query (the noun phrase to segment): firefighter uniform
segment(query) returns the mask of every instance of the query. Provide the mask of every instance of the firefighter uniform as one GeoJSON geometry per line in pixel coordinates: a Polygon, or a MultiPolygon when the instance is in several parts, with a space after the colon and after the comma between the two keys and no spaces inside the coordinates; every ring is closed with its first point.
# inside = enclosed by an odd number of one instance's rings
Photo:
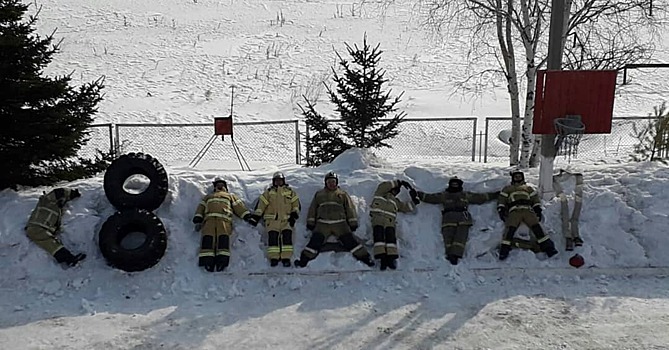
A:
{"type": "Polygon", "coordinates": [[[201,231],[201,244],[199,256],[199,266],[203,266],[206,270],[211,272],[224,270],[229,265],[230,255],[230,236],[232,235],[233,227],[232,222],[233,218],[233,214],[247,221],[251,220],[251,214],[241,199],[232,193],[227,192],[227,184],[222,180],[218,179],[214,181],[214,186],[220,185],[215,188],[215,192],[204,196],[197,208],[193,220],[196,225],[201,231]],[[220,183],[226,184],[221,188],[220,183]]]}
{"type": "Polygon", "coordinates": [[[392,269],[396,269],[396,259],[399,257],[397,244],[396,225],[396,217],[398,212],[410,213],[415,211],[415,204],[411,202],[402,202],[396,196],[399,192],[402,185],[410,189],[412,188],[407,182],[399,180],[393,180],[391,181],[385,181],[378,185],[370,208],[370,214],[373,233],[374,246],[373,248],[374,258],[381,260],[381,269],[384,270],[388,267],[392,269]]]}
{"type": "Polygon", "coordinates": [[[358,222],[356,209],[348,193],[338,187],[338,176],[331,172],[325,176],[326,187],[315,194],[309,209],[307,219],[307,229],[312,231],[312,235],[299,260],[295,261],[295,266],[304,267],[319,254],[321,248],[329,236],[334,236],[341,242],[344,248],[352,253],[354,257],[369,266],[375,265],[365,248],[354,238],[353,233],[358,227],[358,222]]]}
{"type": "Polygon", "coordinates": [[[259,198],[255,213],[256,217],[262,218],[268,235],[268,240],[267,255],[272,266],[276,266],[280,259],[285,267],[290,266],[293,249],[293,228],[295,221],[299,218],[300,206],[299,198],[296,192],[285,183],[285,176],[281,173],[275,173],[272,180],[273,184],[259,198]]]}
{"type": "Polygon", "coordinates": [[[514,244],[514,235],[521,223],[525,223],[531,230],[538,244],[540,249],[550,257],[558,253],[553,242],[540,225],[542,211],[538,192],[525,183],[524,174],[519,171],[511,172],[512,179],[512,183],[503,188],[499,196],[497,209],[501,219],[505,222],[505,230],[500,249],[500,260],[507,259],[512,246],[518,246],[514,244]]]}
{"type": "Polygon", "coordinates": [[[442,213],[441,233],[443,238],[446,258],[455,266],[464,255],[470,229],[473,224],[473,220],[468,209],[469,204],[484,204],[485,202],[497,199],[499,192],[481,193],[476,193],[463,191],[463,181],[455,177],[449,180],[449,186],[445,191],[437,193],[430,193],[418,192],[418,198],[425,203],[436,204],[440,204],[443,206],[442,213]]]}
{"type": "Polygon", "coordinates": [[[73,255],[68,249],[64,247],[57,235],[61,229],[62,209],[67,202],[80,196],[79,191],[75,189],[57,188],[46,194],[41,196],[26,225],[25,230],[28,238],[54,257],[60,263],[65,263],[71,266],[75,265],[86,257],[85,254],[81,254],[73,255]]]}

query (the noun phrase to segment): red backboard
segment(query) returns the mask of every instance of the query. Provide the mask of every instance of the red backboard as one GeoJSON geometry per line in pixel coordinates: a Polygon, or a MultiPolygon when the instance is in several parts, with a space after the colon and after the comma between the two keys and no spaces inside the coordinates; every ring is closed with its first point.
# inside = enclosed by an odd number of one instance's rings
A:
{"type": "Polygon", "coordinates": [[[231,115],[230,117],[215,117],[214,120],[215,135],[232,135],[233,133],[233,123],[231,115]]]}
{"type": "Polygon", "coordinates": [[[580,115],[585,127],[585,134],[604,133],[610,133],[612,120],[617,70],[552,71],[542,70],[537,72],[536,96],[532,130],[533,134],[556,134],[554,122],[555,118],[562,118],[568,115],[580,115]]]}

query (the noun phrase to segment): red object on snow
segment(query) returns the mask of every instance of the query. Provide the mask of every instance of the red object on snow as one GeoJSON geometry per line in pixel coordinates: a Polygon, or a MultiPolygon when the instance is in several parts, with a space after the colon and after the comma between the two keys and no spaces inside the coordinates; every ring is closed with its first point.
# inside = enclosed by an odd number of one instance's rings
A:
{"type": "Polygon", "coordinates": [[[581,255],[577,254],[576,254],[569,259],[569,264],[574,267],[577,268],[578,268],[584,265],[585,264],[585,260],[584,259],[581,255]]]}

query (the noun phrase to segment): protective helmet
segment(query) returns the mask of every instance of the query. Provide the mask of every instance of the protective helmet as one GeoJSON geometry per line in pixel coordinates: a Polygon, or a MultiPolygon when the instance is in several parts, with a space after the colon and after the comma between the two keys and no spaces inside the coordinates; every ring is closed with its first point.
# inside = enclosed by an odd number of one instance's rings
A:
{"type": "Polygon", "coordinates": [[[281,172],[275,172],[273,175],[272,180],[279,179],[284,179],[285,181],[285,177],[283,173],[281,172]]]}
{"type": "Polygon", "coordinates": [[[463,181],[456,176],[455,176],[450,179],[449,178],[448,187],[453,188],[462,188],[463,186],[463,181]]]}
{"type": "Polygon", "coordinates": [[[332,178],[335,179],[337,184],[338,184],[338,175],[334,172],[331,171],[326,174],[324,178],[324,182],[327,182],[327,180],[332,178]]]}
{"type": "Polygon", "coordinates": [[[460,192],[463,190],[463,181],[456,176],[449,179],[447,191],[451,193],[455,193],[460,192]]]}
{"type": "Polygon", "coordinates": [[[215,188],[217,184],[222,183],[223,185],[226,189],[227,191],[228,185],[227,187],[227,182],[223,179],[219,177],[216,177],[212,183],[215,188]]]}
{"type": "Polygon", "coordinates": [[[525,181],[524,173],[522,171],[518,170],[514,170],[510,172],[511,180],[512,183],[524,183],[525,181]],[[517,177],[517,181],[516,179],[517,177]]]}

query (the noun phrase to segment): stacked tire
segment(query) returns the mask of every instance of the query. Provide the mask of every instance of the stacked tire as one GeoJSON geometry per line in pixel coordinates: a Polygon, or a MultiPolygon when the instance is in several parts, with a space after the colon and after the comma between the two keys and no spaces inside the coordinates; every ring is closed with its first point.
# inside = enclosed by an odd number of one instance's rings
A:
{"type": "Polygon", "coordinates": [[[168,191],[168,179],[166,171],[160,162],[148,154],[138,153],[128,153],[113,161],[105,173],[104,180],[104,190],[109,201],[118,211],[108,218],[101,228],[99,235],[99,247],[108,265],[129,272],[141,271],[156,265],[164,255],[167,245],[167,233],[161,220],[153,213],[164,201],[168,191]],[[142,175],[149,179],[150,183],[145,190],[140,193],[132,193],[127,191],[124,186],[127,180],[136,175],[142,175]],[[126,247],[122,243],[129,235],[139,232],[145,236],[143,242],[135,247],[126,247]]]}

